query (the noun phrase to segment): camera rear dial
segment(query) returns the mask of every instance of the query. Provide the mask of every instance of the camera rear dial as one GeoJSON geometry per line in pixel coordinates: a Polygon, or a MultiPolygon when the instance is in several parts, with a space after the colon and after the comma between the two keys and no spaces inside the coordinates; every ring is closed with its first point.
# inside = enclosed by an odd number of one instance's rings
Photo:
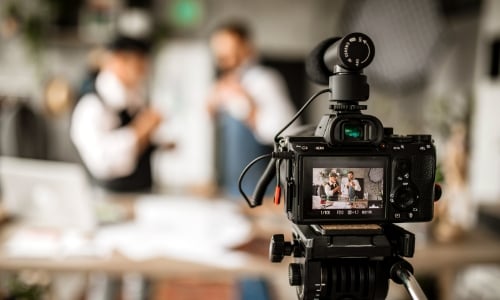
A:
{"type": "Polygon", "coordinates": [[[396,188],[393,193],[390,194],[390,200],[389,198],[390,203],[400,210],[406,211],[416,204],[418,199],[418,193],[416,189],[409,184],[405,185],[402,185],[396,188]]]}

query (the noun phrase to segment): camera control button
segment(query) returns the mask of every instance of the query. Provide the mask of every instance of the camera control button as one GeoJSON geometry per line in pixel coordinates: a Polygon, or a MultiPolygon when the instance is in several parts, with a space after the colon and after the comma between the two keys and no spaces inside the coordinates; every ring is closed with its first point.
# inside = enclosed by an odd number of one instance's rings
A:
{"type": "Polygon", "coordinates": [[[398,208],[398,209],[407,210],[412,206],[414,205],[417,200],[417,196],[415,192],[407,182],[403,182],[403,185],[398,188],[397,189],[394,193],[394,202],[390,202],[398,208]]]}
{"type": "Polygon", "coordinates": [[[394,219],[400,219],[401,218],[401,214],[399,213],[395,213],[394,215],[394,219]]]}
{"type": "Polygon", "coordinates": [[[408,218],[411,219],[413,219],[414,215],[412,212],[409,212],[408,214],[408,218]]]}

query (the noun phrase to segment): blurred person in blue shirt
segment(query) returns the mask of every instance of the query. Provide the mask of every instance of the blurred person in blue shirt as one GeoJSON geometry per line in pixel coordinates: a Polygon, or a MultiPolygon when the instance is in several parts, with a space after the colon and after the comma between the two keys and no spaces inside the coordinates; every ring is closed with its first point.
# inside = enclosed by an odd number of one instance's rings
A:
{"type": "MultiPolygon", "coordinates": [[[[222,186],[228,194],[234,196],[238,196],[237,180],[242,170],[246,164],[259,155],[271,152],[275,134],[292,118],[295,112],[294,106],[289,96],[285,81],[277,71],[261,65],[257,62],[257,53],[253,43],[250,31],[245,24],[238,22],[230,22],[219,26],[211,34],[210,43],[217,69],[217,77],[208,100],[208,109],[211,115],[216,119],[218,127],[218,163],[219,179],[222,186]]],[[[247,176],[243,186],[246,191],[252,190],[265,166],[257,165],[247,176]]]]}

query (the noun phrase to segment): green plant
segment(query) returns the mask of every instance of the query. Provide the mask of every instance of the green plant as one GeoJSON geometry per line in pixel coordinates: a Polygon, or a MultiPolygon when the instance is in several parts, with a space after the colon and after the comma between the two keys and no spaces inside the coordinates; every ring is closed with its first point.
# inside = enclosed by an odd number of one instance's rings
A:
{"type": "Polygon", "coordinates": [[[5,299],[28,300],[37,300],[42,299],[45,292],[46,288],[42,286],[34,284],[35,285],[30,285],[23,282],[18,279],[13,279],[10,283],[7,288],[6,295],[5,299]]]}

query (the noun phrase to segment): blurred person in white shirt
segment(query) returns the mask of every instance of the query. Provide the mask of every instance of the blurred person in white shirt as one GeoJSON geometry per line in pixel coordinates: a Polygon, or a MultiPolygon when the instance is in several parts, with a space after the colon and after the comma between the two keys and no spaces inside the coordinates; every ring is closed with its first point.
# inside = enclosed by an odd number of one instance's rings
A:
{"type": "MultiPolygon", "coordinates": [[[[208,109],[211,115],[217,120],[218,126],[219,147],[218,151],[219,159],[222,184],[228,193],[234,195],[238,194],[236,182],[240,172],[248,162],[259,155],[272,151],[273,140],[275,135],[293,116],[295,112],[294,106],[289,96],[286,84],[282,76],[276,71],[258,64],[256,50],[253,43],[250,31],[245,24],[238,22],[229,22],[218,27],[211,34],[210,43],[217,69],[217,77],[208,100],[208,109]]],[[[258,167],[247,175],[247,189],[253,189],[258,177],[263,169],[258,167]]]]}
{"type": "Polygon", "coordinates": [[[148,41],[121,36],[117,36],[108,46],[109,52],[103,62],[101,69],[87,93],[83,95],[77,104],[73,113],[71,125],[71,138],[77,149],[85,166],[98,184],[113,191],[134,191],[151,189],[152,179],[150,160],[153,149],[152,137],[155,130],[161,122],[161,115],[153,109],[147,107],[145,91],[145,83],[148,71],[149,55],[151,46],[148,41]]]}
{"type": "Polygon", "coordinates": [[[345,176],[342,180],[341,187],[342,195],[346,197],[348,197],[349,201],[355,201],[357,197],[356,192],[357,192],[361,191],[361,187],[358,180],[354,178],[354,173],[353,171],[349,171],[346,179],[345,176]]]}

